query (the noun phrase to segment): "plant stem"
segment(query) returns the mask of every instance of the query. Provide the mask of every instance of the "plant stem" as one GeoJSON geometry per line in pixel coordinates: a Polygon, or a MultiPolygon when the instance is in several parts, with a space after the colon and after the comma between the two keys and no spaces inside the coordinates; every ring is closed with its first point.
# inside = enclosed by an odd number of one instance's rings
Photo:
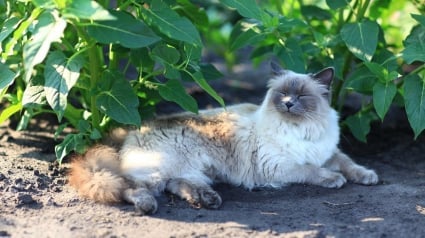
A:
{"type": "Polygon", "coordinates": [[[92,114],[91,116],[92,122],[91,120],[92,127],[97,129],[101,131],[100,128],[100,113],[96,106],[96,93],[95,93],[99,79],[100,79],[100,73],[102,69],[101,65],[101,61],[99,49],[94,40],[88,36],[86,32],[78,26],[76,26],[77,31],[79,35],[87,44],[88,54],[89,58],[90,88],[89,92],[90,98],[90,110],[92,114]]]}
{"type": "Polygon", "coordinates": [[[366,11],[368,9],[370,2],[370,0],[365,0],[364,4],[362,6],[360,3],[359,8],[359,10],[357,14],[357,21],[359,21],[363,19],[366,11]]]}
{"type": "Polygon", "coordinates": [[[113,45],[111,43],[109,46],[109,69],[114,70],[118,68],[118,58],[116,53],[113,49],[113,45]]]}
{"type": "Polygon", "coordinates": [[[341,111],[343,104],[339,105],[337,105],[337,103],[341,98],[344,99],[340,101],[344,102],[345,100],[345,93],[341,91],[343,90],[342,88],[344,83],[344,79],[348,73],[349,72],[352,58],[352,54],[348,51],[347,51],[344,58],[344,62],[342,72],[342,76],[343,78],[338,81],[333,85],[334,91],[333,89],[332,102],[331,104],[334,106],[338,106],[338,111],[341,111]]]}
{"type": "Polygon", "coordinates": [[[336,29],[336,33],[339,33],[341,29],[344,24],[344,16],[343,12],[344,14],[344,9],[340,9],[338,13],[338,21],[336,29]]]}
{"type": "Polygon", "coordinates": [[[119,2],[117,8],[119,10],[126,10],[128,6],[129,6],[134,3],[132,2],[134,1],[128,0],[130,1],[126,1],[123,3],[119,2]]]}
{"type": "Polygon", "coordinates": [[[100,3],[102,6],[103,7],[107,9],[109,8],[110,2],[109,0],[103,0],[105,1],[100,1],[100,3]]]}
{"type": "Polygon", "coordinates": [[[99,112],[96,106],[96,97],[97,95],[93,92],[97,87],[98,80],[100,79],[100,73],[99,73],[101,69],[100,65],[100,61],[98,52],[98,48],[94,43],[89,49],[89,54],[90,68],[89,66],[90,74],[90,87],[92,92],[90,94],[90,107],[92,115],[92,127],[100,130],[100,117],[99,112]]]}
{"type": "Polygon", "coordinates": [[[352,17],[354,13],[354,9],[356,9],[358,4],[359,4],[359,1],[361,0],[356,0],[352,7],[349,4],[350,8],[350,11],[346,19],[345,18],[345,23],[347,23],[351,20],[351,16],[352,17]]]}

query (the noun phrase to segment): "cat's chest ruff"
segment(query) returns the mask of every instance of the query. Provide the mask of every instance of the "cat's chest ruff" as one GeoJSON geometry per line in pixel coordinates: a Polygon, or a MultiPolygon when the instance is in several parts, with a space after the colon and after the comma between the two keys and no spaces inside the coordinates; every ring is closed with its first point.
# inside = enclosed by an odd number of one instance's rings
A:
{"type": "Polygon", "coordinates": [[[265,158],[276,161],[301,164],[313,164],[321,167],[332,155],[336,149],[339,141],[339,131],[337,119],[337,116],[331,114],[326,122],[321,124],[290,124],[280,123],[274,127],[272,123],[266,124],[262,126],[258,129],[260,137],[261,151],[258,153],[265,158]]]}

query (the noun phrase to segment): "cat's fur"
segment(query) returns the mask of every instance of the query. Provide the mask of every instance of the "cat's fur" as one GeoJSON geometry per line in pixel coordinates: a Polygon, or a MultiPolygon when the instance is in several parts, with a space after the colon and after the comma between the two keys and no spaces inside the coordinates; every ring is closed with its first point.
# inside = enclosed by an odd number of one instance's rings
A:
{"type": "Polygon", "coordinates": [[[92,148],[81,158],[73,162],[69,182],[84,196],[100,202],[115,202],[123,200],[134,204],[140,214],[154,213],[157,209],[156,195],[165,190],[179,196],[195,206],[217,209],[222,203],[221,196],[209,186],[217,180],[250,189],[263,186],[279,187],[291,183],[307,183],[332,188],[339,188],[345,184],[347,179],[360,184],[370,185],[378,183],[378,177],[375,172],[357,164],[338,149],[339,137],[338,117],[336,111],[331,108],[328,101],[329,88],[334,72],[333,68],[327,68],[316,74],[298,74],[273,64],[274,77],[269,81],[269,89],[261,106],[242,104],[223,109],[201,111],[199,115],[184,113],[165,117],[146,123],[140,130],[128,132],[119,153],[109,146],[99,146],[92,148]]]}

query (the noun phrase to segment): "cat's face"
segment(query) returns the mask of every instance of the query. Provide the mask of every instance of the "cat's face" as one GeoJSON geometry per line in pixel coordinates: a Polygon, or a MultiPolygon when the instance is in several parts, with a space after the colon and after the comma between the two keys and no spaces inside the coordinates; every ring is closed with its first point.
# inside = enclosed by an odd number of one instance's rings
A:
{"type": "Polygon", "coordinates": [[[315,120],[318,116],[322,116],[326,115],[329,109],[329,89],[333,76],[334,72],[333,68],[327,68],[316,74],[299,74],[288,70],[284,70],[274,64],[272,66],[275,77],[269,82],[269,101],[270,107],[278,112],[287,119],[300,120],[304,119],[315,120]]]}

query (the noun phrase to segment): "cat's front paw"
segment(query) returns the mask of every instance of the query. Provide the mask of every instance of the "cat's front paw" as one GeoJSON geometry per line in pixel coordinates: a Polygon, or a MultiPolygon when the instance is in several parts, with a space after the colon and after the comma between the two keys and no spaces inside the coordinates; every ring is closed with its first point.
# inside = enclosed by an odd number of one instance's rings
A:
{"type": "Polygon", "coordinates": [[[354,182],[355,183],[366,185],[373,185],[378,183],[379,179],[377,174],[373,170],[367,169],[363,167],[360,167],[358,168],[348,175],[348,179],[354,182]]]}
{"type": "Polygon", "coordinates": [[[323,173],[318,184],[319,185],[323,187],[330,188],[339,188],[343,186],[347,181],[345,177],[342,174],[334,172],[328,172],[324,174],[323,173]]]}

